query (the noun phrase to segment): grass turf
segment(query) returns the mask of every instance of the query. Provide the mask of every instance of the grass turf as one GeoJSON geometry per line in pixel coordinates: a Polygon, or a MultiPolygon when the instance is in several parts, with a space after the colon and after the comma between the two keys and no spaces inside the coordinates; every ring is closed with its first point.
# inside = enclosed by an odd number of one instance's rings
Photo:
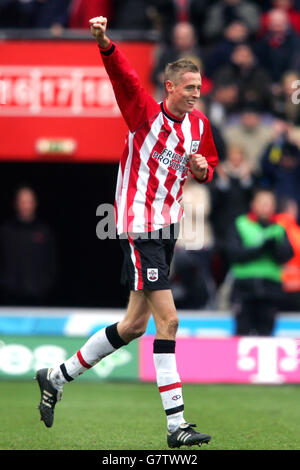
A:
{"type": "MultiPolygon", "coordinates": [[[[54,426],[49,429],[40,421],[37,407],[40,397],[37,382],[0,381],[0,414],[1,418],[0,437],[0,450],[158,450],[167,450],[166,437],[166,421],[158,391],[155,384],[148,384],[113,382],[94,383],[79,381],[65,386],[63,400],[56,405],[54,426]]],[[[200,451],[221,450],[300,450],[300,422],[299,387],[291,385],[272,386],[222,385],[200,385],[184,384],[185,418],[198,425],[198,430],[212,435],[212,440],[209,446],[203,445],[200,451]]]]}

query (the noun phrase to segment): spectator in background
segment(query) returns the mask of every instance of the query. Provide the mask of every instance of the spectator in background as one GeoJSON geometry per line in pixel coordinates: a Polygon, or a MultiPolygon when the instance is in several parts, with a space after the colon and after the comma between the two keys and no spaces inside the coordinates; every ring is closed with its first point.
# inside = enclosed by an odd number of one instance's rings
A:
{"type": "MultiPolygon", "coordinates": [[[[271,5],[271,9],[279,9],[284,11],[287,15],[289,20],[289,24],[294,31],[298,34],[300,34],[300,13],[295,6],[295,2],[292,0],[272,0],[271,5]]],[[[264,36],[268,30],[269,26],[269,11],[265,11],[261,16],[259,36],[264,36]]]]}
{"type": "Polygon", "coordinates": [[[215,241],[214,264],[214,277],[218,286],[218,304],[224,300],[224,292],[228,291],[228,265],[226,257],[226,250],[225,241],[228,227],[233,224],[236,217],[241,214],[249,210],[250,202],[256,183],[256,178],[249,163],[248,157],[243,146],[234,145],[227,145],[227,156],[225,162],[221,162],[218,166],[218,171],[211,189],[211,201],[212,207],[210,220],[212,225],[215,241]],[[223,283],[222,287],[219,286],[223,283]]]}
{"type": "Polygon", "coordinates": [[[237,20],[241,21],[247,25],[250,35],[255,35],[258,31],[260,19],[260,9],[254,4],[246,0],[219,0],[214,4],[206,7],[207,11],[203,31],[208,42],[214,43],[222,38],[223,32],[229,24],[237,20]]]}
{"type": "MultiPolygon", "coordinates": [[[[295,60],[293,66],[293,70],[296,71],[300,71],[300,54],[296,54],[295,60]]],[[[299,95],[298,93],[298,97],[299,99],[299,95]]]]}
{"type": "Polygon", "coordinates": [[[271,142],[273,135],[272,126],[262,123],[262,116],[257,106],[253,105],[248,105],[242,109],[238,122],[225,127],[223,133],[224,137],[229,145],[234,145],[236,144],[244,147],[250,163],[254,172],[258,174],[260,170],[260,158],[267,145],[271,142]]]}
{"type": "MultiPolygon", "coordinates": [[[[70,0],[34,0],[33,3],[32,20],[32,24],[28,27],[37,28],[51,28],[52,30],[57,32],[67,26],[68,18],[68,8],[70,4],[70,0]]],[[[30,2],[24,2],[25,4],[30,2]]]]}
{"type": "Polygon", "coordinates": [[[273,141],[268,145],[263,154],[261,161],[261,178],[260,182],[261,186],[273,190],[278,200],[287,197],[294,199],[300,205],[300,193],[299,189],[300,173],[300,153],[299,148],[292,139],[291,134],[291,128],[285,123],[279,121],[277,135],[273,141]]]}
{"type": "Polygon", "coordinates": [[[282,267],[282,277],[283,294],[282,311],[289,311],[300,312],[300,227],[297,221],[299,214],[299,208],[296,201],[292,199],[286,198],[281,201],[278,207],[278,213],[276,216],[276,222],[284,227],[294,251],[294,256],[282,267]]]}
{"type": "Polygon", "coordinates": [[[238,107],[242,108],[249,104],[253,104],[257,106],[261,109],[268,110],[270,107],[270,77],[264,68],[259,65],[251,48],[246,44],[239,44],[234,47],[231,54],[229,63],[217,71],[213,77],[213,80],[216,85],[224,83],[228,81],[236,83],[238,90],[238,107]]]}
{"type": "Polygon", "coordinates": [[[68,8],[71,0],[0,0],[0,27],[15,28],[19,27],[26,28],[48,28],[52,29],[53,33],[59,35],[68,22],[68,8]]]}
{"type": "Polygon", "coordinates": [[[282,298],[281,275],[282,265],[292,258],[293,251],[284,228],[276,222],[275,215],[276,201],[272,191],[258,190],[251,203],[251,211],[238,217],[230,228],[227,238],[227,252],[230,270],[234,280],[232,294],[232,298],[236,319],[236,335],[253,335],[268,336],[273,333],[275,318],[282,298]]]}
{"type": "Polygon", "coordinates": [[[212,221],[214,229],[214,233],[217,241],[218,247],[222,249],[228,228],[234,221],[237,216],[249,210],[251,200],[256,183],[256,178],[246,153],[243,146],[235,145],[229,145],[228,147],[226,160],[218,165],[217,176],[211,187],[213,208],[212,213],[212,221]]]}
{"type": "MultiPolygon", "coordinates": [[[[226,151],[227,145],[222,132],[215,124],[211,123],[211,129],[215,145],[219,159],[219,161],[224,161],[226,157],[226,151]]],[[[197,109],[201,112],[206,115],[207,113],[207,109],[205,100],[205,96],[203,100],[202,93],[202,89],[201,91],[201,98],[196,102],[195,107],[197,109]]]]}
{"type": "Polygon", "coordinates": [[[233,20],[225,29],[222,37],[211,49],[207,54],[206,61],[206,69],[207,73],[210,78],[222,67],[228,64],[233,50],[237,45],[249,43],[249,30],[246,24],[239,20],[233,20]]]}
{"type": "MultiPolygon", "coordinates": [[[[202,33],[207,5],[207,0],[149,0],[150,5],[148,10],[152,19],[153,28],[160,32],[161,37],[164,42],[171,43],[172,41],[171,32],[176,24],[182,22],[189,22],[194,26],[198,41],[202,44],[204,43],[204,38],[202,33]]],[[[213,0],[209,3],[215,3],[216,0],[213,0]]]]}
{"type": "MultiPolygon", "coordinates": [[[[151,0],[113,0],[114,12],[113,23],[112,25],[114,29],[125,30],[150,30],[152,27],[152,19],[150,15],[149,8],[151,4],[151,0]]],[[[98,8],[98,12],[103,10],[99,9],[98,8]]]]}
{"type": "Polygon", "coordinates": [[[202,52],[197,43],[197,40],[193,26],[187,22],[180,22],[174,27],[172,37],[172,45],[161,44],[158,49],[158,56],[152,74],[152,80],[156,87],[156,97],[158,101],[164,97],[164,72],[165,66],[169,63],[182,58],[190,59],[199,66],[201,63],[201,56],[202,52]]]}
{"type": "Polygon", "coordinates": [[[282,77],[281,81],[277,88],[273,87],[273,94],[271,104],[271,108],[272,112],[276,117],[288,122],[296,126],[300,126],[300,116],[299,95],[297,95],[296,100],[293,96],[296,90],[296,88],[300,89],[300,73],[292,70],[284,73],[282,77]]]}
{"type": "Polygon", "coordinates": [[[29,186],[23,186],[16,192],[14,204],[15,210],[15,216],[3,224],[0,230],[0,281],[1,303],[11,305],[42,305],[49,300],[49,295],[55,283],[56,267],[56,254],[54,236],[50,228],[36,216],[38,202],[35,192],[29,186]]]}
{"type": "Polygon", "coordinates": [[[285,72],[294,68],[295,61],[297,60],[297,54],[299,57],[299,38],[289,25],[289,21],[287,13],[283,10],[279,9],[273,9],[268,12],[268,29],[264,37],[257,42],[256,49],[257,55],[262,66],[266,68],[270,74],[272,83],[278,84],[280,81],[282,76],[285,72]]]}
{"type": "Polygon", "coordinates": [[[270,7],[270,0],[251,0],[252,2],[253,3],[257,5],[261,10],[262,12],[267,11],[270,7]]]}
{"type": "Polygon", "coordinates": [[[212,91],[206,100],[207,112],[210,117],[211,122],[217,127],[223,129],[239,111],[239,106],[238,95],[239,91],[236,82],[230,79],[227,79],[222,82],[215,83],[212,91]]]}
{"type": "Polygon", "coordinates": [[[0,0],[0,27],[3,28],[19,27],[20,25],[19,4],[18,0],[0,0]]]}
{"type": "Polygon", "coordinates": [[[215,297],[215,284],[212,272],[212,260],[214,245],[213,233],[209,219],[211,208],[210,194],[208,188],[203,185],[200,185],[190,176],[187,180],[183,190],[183,203],[185,212],[185,216],[177,242],[173,260],[171,274],[172,289],[177,309],[191,309],[212,308],[215,297]]]}
{"type": "Polygon", "coordinates": [[[107,17],[111,22],[113,19],[114,6],[115,2],[111,0],[71,0],[69,12],[69,20],[68,24],[69,28],[80,29],[89,29],[89,19],[98,16],[100,11],[102,12],[103,16],[107,17]]]}
{"type": "Polygon", "coordinates": [[[283,138],[293,143],[300,148],[300,128],[287,121],[277,117],[273,115],[273,120],[271,124],[272,133],[272,137],[270,143],[273,141],[281,143],[283,138]]]}

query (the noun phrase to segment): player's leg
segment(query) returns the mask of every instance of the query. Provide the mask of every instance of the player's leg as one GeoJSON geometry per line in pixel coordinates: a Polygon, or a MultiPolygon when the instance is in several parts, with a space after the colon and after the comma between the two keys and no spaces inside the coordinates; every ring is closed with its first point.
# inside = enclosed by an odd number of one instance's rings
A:
{"type": "Polygon", "coordinates": [[[91,336],[83,346],[72,357],[55,369],[53,371],[50,376],[55,386],[59,387],[75,378],[99,362],[100,360],[141,335],[146,329],[150,314],[147,302],[142,292],[131,291],[126,313],[124,319],[100,330],[91,336]]]}
{"type": "Polygon", "coordinates": [[[164,289],[162,290],[149,290],[145,291],[145,295],[154,318],[156,329],[156,339],[165,340],[175,340],[179,322],[178,319],[175,303],[174,303],[172,291],[169,289],[164,289]]]}
{"type": "Polygon", "coordinates": [[[208,443],[211,438],[208,434],[196,432],[193,428],[196,426],[186,422],[184,418],[184,405],[181,380],[177,368],[175,351],[176,341],[176,335],[178,327],[178,319],[172,293],[170,289],[147,291],[145,293],[156,324],[156,335],[153,347],[153,358],[156,371],[157,384],[161,397],[163,406],[166,414],[168,434],[167,438],[169,447],[179,447],[182,445],[202,445],[203,442],[208,443]]]}
{"type": "Polygon", "coordinates": [[[141,336],[145,333],[147,326],[151,313],[151,311],[146,297],[144,291],[131,291],[130,294],[129,301],[126,313],[123,319],[118,323],[117,328],[118,333],[122,340],[128,343],[133,340],[141,336]]]}
{"type": "Polygon", "coordinates": [[[169,280],[170,266],[176,241],[179,231],[179,224],[174,224],[155,232],[150,233],[148,237],[141,237],[129,238],[123,244],[125,256],[127,252],[126,278],[132,277],[133,272],[135,285],[142,288],[145,294],[150,310],[154,317],[156,328],[156,337],[154,341],[153,358],[156,371],[157,383],[161,396],[164,409],[167,417],[168,437],[168,443],[171,448],[176,446],[198,444],[209,441],[210,436],[196,432],[189,423],[185,422],[183,415],[183,403],[181,381],[177,369],[175,353],[175,341],[178,325],[178,319],[169,280]],[[130,260],[134,260],[134,266],[130,260]]]}
{"type": "Polygon", "coordinates": [[[100,330],[90,337],[84,345],[71,357],[66,361],[53,369],[42,369],[37,372],[36,377],[40,387],[41,395],[41,399],[39,407],[41,418],[47,427],[52,427],[54,416],[54,409],[56,402],[60,400],[62,395],[62,388],[64,384],[72,381],[79,375],[83,373],[99,362],[103,358],[125,345],[142,334],[146,329],[150,314],[148,303],[145,298],[143,292],[135,292],[131,291],[130,297],[125,317],[120,323],[116,323],[100,330]]]}
{"type": "Polygon", "coordinates": [[[162,400],[163,405],[167,418],[167,422],[168,430],[173,432],[176,429],[185,421],[183,415],[184,406],[183,399],[181,381],[177,369],[175,350],[175,341],[178,324],[178,320],[171,290],[167,290],[147,291],[146,294],[154,319],[156,327],[156,335],[153,346],[153,357],[156,373],[157,384],[162,400]]]}

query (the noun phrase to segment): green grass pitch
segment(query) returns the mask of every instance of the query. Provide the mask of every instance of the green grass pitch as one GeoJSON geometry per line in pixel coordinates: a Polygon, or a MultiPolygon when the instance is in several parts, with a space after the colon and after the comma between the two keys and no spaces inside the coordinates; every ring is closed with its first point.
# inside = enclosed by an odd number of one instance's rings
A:
{"type": "MultiPolygon", "coordinates": [[[[74,382],[65,386],[63,399],[56,407],[54,426],[49,429],[40,421],[37,407],[40,395],[37,384],[34,380],[30,382],[0,381],[0,415],[1,419],[0,434],[0,450],[158,450],[167,450],[166,437],[166,419],[159,394],[155,384],[112,382],[74,382]]],[[[208,452],[212,450],[300,450],[300,410],[299,387],[291,385],[269,386],[185,384],[183,389],[185,405],[185,418],[198,425],[198,430],[212,434],[211,444],[201,446],[200,452],[208,452]]]]}

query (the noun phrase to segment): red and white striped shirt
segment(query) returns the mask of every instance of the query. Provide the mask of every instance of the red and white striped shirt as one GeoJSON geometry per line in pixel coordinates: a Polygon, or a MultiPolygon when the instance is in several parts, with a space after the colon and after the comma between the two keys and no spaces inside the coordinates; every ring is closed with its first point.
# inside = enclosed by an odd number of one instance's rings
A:
{"type": "Polygon", "coordinates": [[[208,175],[204,182],[208,182],[212,179],[214,168],[218,162],[218,158],[211,131],[209,121],[205,115],[196,110],[185,115],[184,119],[180,120],[169,112],[165,102],[157,103],[154,99],[141,85],[139,78],[117,46],[113,43],[106,49],[100,49],[104,65],[111,81],[119,108],[129,128],[126,144],[120,162],[116,189],[115,202],[116,225],[118,234],[127,233],[142,233],[156,230],[181,220],[183,212],[180,202],[182,198],[182,189],[189,171],[189,153],[200,153],[206,157],[208,164],[208,175]]]}

